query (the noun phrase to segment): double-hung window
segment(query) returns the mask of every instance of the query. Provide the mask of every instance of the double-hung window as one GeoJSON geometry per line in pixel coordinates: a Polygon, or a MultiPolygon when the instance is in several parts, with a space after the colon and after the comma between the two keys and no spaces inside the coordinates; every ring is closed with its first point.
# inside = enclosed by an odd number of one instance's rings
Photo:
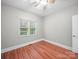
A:
{"type": "Polygon", "coordinates": [[[29,36],[37,34],[36,33],[36,26],[35,22],[30,20],[20,19],[20,28],[19,29],[20,33],[18,33],[22,36],[29,36]]]}

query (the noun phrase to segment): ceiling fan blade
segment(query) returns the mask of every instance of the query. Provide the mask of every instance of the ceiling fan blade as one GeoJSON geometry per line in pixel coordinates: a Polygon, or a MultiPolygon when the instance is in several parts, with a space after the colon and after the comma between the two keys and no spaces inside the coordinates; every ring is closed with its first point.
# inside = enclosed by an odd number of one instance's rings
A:
{"type": "Polygon", "coordinates": [[[41,0],[37,1],[39,2],[35,1],[31,4],[35,6],[33,7],[36,7],[40,4],[41,0]]]}
{"type": "Polygon", "coordinates": [[[40,3],[38,3],[33,6],[37,7],[40,3]]]}

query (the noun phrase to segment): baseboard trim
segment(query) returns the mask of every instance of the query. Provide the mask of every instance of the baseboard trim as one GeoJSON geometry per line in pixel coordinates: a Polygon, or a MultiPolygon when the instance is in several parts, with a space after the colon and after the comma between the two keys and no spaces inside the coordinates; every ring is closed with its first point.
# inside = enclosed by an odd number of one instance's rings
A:
{"type": "Polygon", "coordinates": [[[43,40],[44,39],[40,39],[38,40],[37,40],[26,43],[15,46],[9,47],[1,50],[1,53],[7,52],[15,49],[19,48],[32,44],[43,40]]]}
{"type": "Polygon", "coordinates": [[[1,50],[1,53],[7,52],[12,50],[26,46],[30,44],[31,44],[44,40],[42,41],[46,41],[52,44],[54,44],[67,49],[72,51],[72,48],[58,43],[50,41],[51,40],[42,39],[38,39],[40,40],[37,40],[27,43],[22,44],[15,46],[7,48],[1,50]]]}
{"type": "Polygon", "coordinates": [[[61,47],[72,51],[72,47],[71,47],[58,43],[48,40],[43,40],[48,42],[50,42],[48,43],[54,44],[61,47]]]}

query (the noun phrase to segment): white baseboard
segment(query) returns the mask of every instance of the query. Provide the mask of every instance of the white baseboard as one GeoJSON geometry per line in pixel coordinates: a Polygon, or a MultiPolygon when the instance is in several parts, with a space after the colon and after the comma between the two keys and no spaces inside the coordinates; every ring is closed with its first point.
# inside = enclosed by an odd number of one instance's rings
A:
{"type": "Polygon", "coordinates": [[[44,39],[41,39],[33,41],[26,43],[24,43],[19,45],[6,48],[1,50],[1,53],[7,52],[15,49],[23,47],[28,45],[31,44],[38,42],[43,40],[44,39]]]}
{"type": "Polygon", "coordinates": [[[40,39],[38,40],[37,40],[27,43],[22,44],[15,46],[7,48],[1,50],[1,53],[7,52],[12,50],[26,46],[30,44],[31,44],[44,40],[42,41],[46,41],[52,44],[54,44],[67,49],[70,50],[72,50],[72,48],[58,43],[54,42],[44,39],[40,39]]]}
{"type": "Polygon", "coordinates": [[[48,40],[43,40],[48,42],[50,42],[48,43],[54,44],[63,48],[65,48],[72,51],[72,47],[71,47],[58,43],[48,40]]]}

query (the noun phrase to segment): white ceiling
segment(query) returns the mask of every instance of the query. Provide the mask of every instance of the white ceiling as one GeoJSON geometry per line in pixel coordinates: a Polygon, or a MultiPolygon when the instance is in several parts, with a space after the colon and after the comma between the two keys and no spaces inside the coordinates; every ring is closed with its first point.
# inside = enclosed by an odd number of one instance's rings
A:
{"type": "Polygon", "coordinates": [[[29,0],[2,0],[2,2],[1,0],[2,4],[6,4],[12,6],[26,11],[30,11],[31,12],[39,15],[42,16],[48,15],[55,12],[59,10],[61,10],[68,7],[73,5],[77,5],[78,4],[78,0],[56,0],[54,4],[51,5],[51,8],[49,5],[47,9],[43,10],[41,7],[37,8],[33,7],[29,2],[29,0]]]}

